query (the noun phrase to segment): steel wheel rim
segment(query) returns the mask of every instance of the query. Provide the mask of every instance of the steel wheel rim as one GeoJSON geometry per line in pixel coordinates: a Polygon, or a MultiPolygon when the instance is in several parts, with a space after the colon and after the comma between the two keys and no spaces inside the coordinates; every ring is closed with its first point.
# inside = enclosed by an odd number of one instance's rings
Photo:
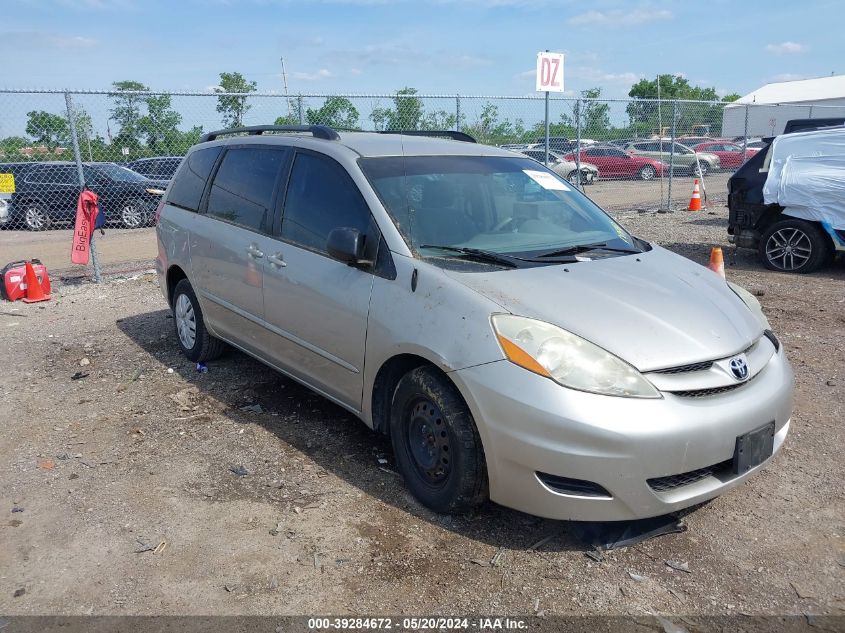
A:
{"type": "Polygon", "coordinates": [[[141,225],[142,222],[141,213],[136,204],[129,203],[129,204],[124,205],[121,211],[121,215],[124,225],[129,228],[135,228],[141,225]]]}
{"type": "Polygon", "coordinates": [[[647,166],[641,170],[640,174],[642,179],[646,181],[650,180],[654,178],[656,174],[656,170],[653,167],[647,166]]]}
{"type": "Polygon", "coordinates": [[[811,258],[813,250],[811,238],[804,232],[796,228],[785,228],[777,230],[768,238],[766,245],[766,257],[777,269],[788,271],[799,269],[811,258]]]}
{"type": "Polygon", "coordinates": [[[25,211],[25,221],[28,227],[38,230],[44,228],[45,220],[43,214],[37,206],[28,206],[25,211]]]}
{"type": "Polygon", "coordinates": [[[409,456],[415,469],[425,482],[432,487],[442,486],[448,478],[451,471],[451,451],[449,435],[443,415],[439,408],[426,398],[420,398],[411,404],[407,413],[407,430],[406,443],[409,456]]]}
{"type": "Polygon", "coordinates": [[[193,349],[196,339],[196,317],[193,306],[189,298],[182,293],[177,299],[175,310],[175,316],[177,331],[180,341],[186,349],[193,349]]]}

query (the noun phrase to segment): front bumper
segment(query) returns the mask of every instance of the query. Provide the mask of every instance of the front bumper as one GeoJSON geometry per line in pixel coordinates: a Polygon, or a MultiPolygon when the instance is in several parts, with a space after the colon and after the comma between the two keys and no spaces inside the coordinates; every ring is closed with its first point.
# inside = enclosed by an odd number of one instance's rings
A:
{"type": "Polygon", "coordinates": [[[665,393],[663,399],[634,399],[596,395],[568,389],[504,360],[452,372],[451,376],[467,400],[478,426],[487,459],[491,500],[531,514],[555,519],[600,521],[627,520],[663,515],[711,499],[744,481],[767,464],[769,460],[742,475],[717,470],[688,484],[661,490],[650,487],[648,480],[698,471],[733,459],[737,437],[775,421],[774,454],[781,448],[787,434],[792,407],[793,374],[782,348],[752,381],[732,391],[702,398],[688,398],[665,393]],[[610,496],[598,497],[556,492],[539,480],[537,472],[599,484],[610,496]]]}

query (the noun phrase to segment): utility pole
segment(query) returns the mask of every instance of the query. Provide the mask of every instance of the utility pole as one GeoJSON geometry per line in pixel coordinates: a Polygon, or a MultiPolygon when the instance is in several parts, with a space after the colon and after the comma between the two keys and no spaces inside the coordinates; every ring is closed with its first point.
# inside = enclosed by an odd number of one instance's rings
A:
{"type": "Polygon", "coordinates": [[[288,94],[288,87],[287,82],[285,65],[284,58],[280,57],[284,90],[284,94],[286,99],[288,110],[288,117],[292,116],[291,115],[291,105],[290,100],[288,94]]]}

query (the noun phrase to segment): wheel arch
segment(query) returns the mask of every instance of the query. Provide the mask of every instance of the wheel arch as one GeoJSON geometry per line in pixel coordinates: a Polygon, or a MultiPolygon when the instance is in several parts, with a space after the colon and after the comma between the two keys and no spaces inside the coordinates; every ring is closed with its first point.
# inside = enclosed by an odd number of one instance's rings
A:
{"type": "Polygon", "coordinates": [[[187,275],[179,265],[174,264],[168,268],[166,278],[166,285],[168,304],[172,309],[173,303],[173,295],[177,284],[183,279],[187,279],[187,275]]]}

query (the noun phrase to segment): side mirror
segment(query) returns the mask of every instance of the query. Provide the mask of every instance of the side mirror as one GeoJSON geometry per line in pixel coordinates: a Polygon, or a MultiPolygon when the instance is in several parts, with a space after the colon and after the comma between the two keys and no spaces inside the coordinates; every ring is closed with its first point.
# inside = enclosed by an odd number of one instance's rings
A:
{"type": "Polygon", "coordinates": [[[327,242],[327,252],[332,258],[352,266],[355,265],[371,263],[364,260],[364,251],[366,236],[362,235],[358,229],[347,227],[340,227],[332,230],[329,234],[327,242]]]}

